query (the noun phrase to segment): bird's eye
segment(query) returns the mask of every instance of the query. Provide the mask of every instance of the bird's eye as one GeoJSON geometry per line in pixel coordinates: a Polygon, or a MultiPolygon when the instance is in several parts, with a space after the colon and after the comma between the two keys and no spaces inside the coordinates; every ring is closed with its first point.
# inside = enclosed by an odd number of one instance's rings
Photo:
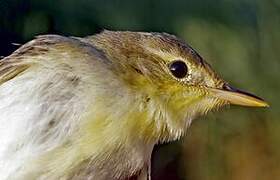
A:
{"type": "Polygon", "coordinates": [[[184,78],[188,73],[188,68],[186,64],[184,64],[186,63],[180,60],[176,60],[172,62],[169,65],[169,69],[172,74],[173,75],[177,78],[184,78]]]}

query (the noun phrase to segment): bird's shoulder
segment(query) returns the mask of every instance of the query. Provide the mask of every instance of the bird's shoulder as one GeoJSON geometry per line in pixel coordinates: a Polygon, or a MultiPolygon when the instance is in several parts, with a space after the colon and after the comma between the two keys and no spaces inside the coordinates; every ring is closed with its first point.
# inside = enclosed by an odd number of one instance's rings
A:
{"type": "Polygon", "coordinates": [[[33,66],[40,64],[44,64],[59,63],[61,64],[66,63],[71,63],[71,61],[88,60],[92,61],[97,60],[102,60],[106,59],[103,53],[91,44],[83,41],[79,38],[73,37],[67,37],[59,35],[41,35],[23,45],[15,51],[10,55],[0,60],[0,84],[1,84],[17,76],[22,73],[26,70],[33,66]]]}
{"type": "Polygon", "coordinates": [[[83,38],[73,37],[67,37],[59,35],[39,35],[41,36],[36,36],[36,38],[28,42],[15,51],[9,56],[8,56],[0,61],[4,62],[27,61],[36,61],[34,60],[39,59],[43,60],[48,58],[41,58],[45,56],[42,55],[46,55],[50,57],[55,56],[62,56],[66,57],[70,55],[74,56],[76,55],[93,54],[100,53],[94,45],[85,41],[83,41],[83,38]]]}

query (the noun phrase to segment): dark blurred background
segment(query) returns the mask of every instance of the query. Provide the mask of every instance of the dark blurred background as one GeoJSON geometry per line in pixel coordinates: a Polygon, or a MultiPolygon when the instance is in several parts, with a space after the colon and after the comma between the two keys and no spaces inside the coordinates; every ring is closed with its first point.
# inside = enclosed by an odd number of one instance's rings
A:
{"type": "Polygon", "coordinates": [[[40,34],[55,33],[70,36],[84,36],[94,34],[104,29],[115,30],[154,31],[172,33],[184,39],[196,49],[226,80],[239,87],[255,93],[265,98],[272,106],[268,109],[261,109],[234,107],[228,108],[218,113],[211,113],[207,116],[199,119],[194,122],[183,140],[170,144],[156,147],[153,157],[153,179],[195,180],[280,180],[280,96],[279,92],[280,86],[280,0],[156,0],[78,0],[0,0],[0,56],[6,56],[19,47],[17,44],[22,44],[40,34]]]}

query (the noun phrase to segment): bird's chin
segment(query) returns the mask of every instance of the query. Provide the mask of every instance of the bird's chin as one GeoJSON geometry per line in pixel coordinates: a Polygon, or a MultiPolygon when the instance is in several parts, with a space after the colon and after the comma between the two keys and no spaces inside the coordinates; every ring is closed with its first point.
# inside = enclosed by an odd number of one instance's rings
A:
{"type": "Polygon", "coordinates": [[[167,136],[162,140],[161,141],[167,142],[177,140],[184,136],[193,121],[194,120],[198,117],[206,114],[210,111],[215,110],[217,110],[224,106],[228,104],[226,101],[223,101],[217,98],[210,97],[206,97],[187,106],[188,107],[183,107],[179,110],[177,112],[173,112],[172,119],[168,121],[167,122],[168,136],[167,136]]]}
{"type": "Polygon", "coordinates": [[[189,107],[185,108],[185,115],[183,119],[184,119],[185,123],[185,129],[188,129],[192,122],[194,120],[200,116],[204,115],[211,111],[216,111],[220,109],[224,106],[229,104],[227,101],[221,100],[217,98],[209,97],[205,97],[199,101],[190,105],[189,107]]]}

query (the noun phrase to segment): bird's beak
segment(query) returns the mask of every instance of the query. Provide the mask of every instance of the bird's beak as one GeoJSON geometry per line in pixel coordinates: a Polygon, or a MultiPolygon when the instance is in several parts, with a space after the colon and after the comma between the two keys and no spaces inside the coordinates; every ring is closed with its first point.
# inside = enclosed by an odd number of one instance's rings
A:
{"type": "Polygon", "coordinates": [[[229,102],[231,104],[244,106],[261,107],[268,107],[269,105],[263,99],[256,96],[250,93],[239,90],[230,86],[231,85],[225,84],[224,85],[222,89],[220,89],[210,88],[209,90],[213,96],[225,101],[229,102]]]}

